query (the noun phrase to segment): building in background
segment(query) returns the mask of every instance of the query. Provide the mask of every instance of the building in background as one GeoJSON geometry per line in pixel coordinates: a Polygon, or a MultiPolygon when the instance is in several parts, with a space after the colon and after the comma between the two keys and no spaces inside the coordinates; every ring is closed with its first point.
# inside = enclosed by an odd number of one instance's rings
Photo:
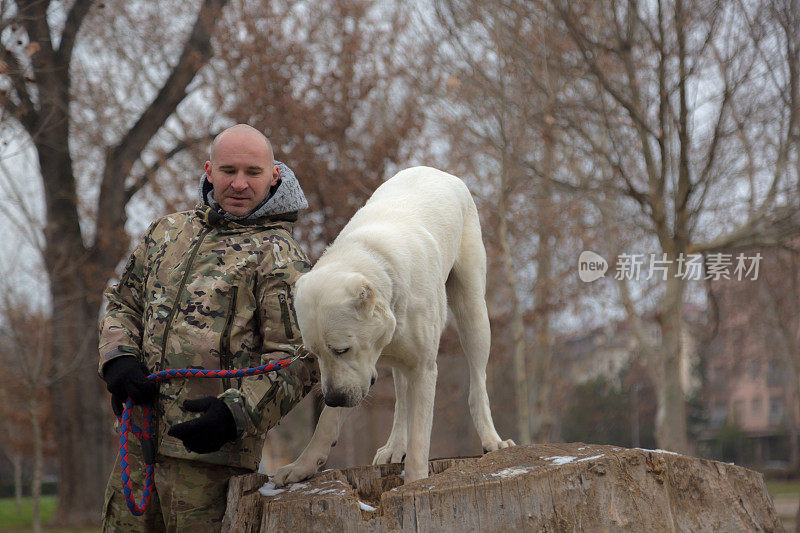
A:
{"type": "Polygon", "coordinates": [[[797,373],[793,369],[798,361],[797,265],[790,251],[761,250],[764,258],[760,280],[718,280],[711,284],[712,302],[717,310],[718,330],[702,355],[705,365],[705,375],[702,398],[707,418],[707,427],[700,437],[704,453],[710,456],[760,467],[798,467],[797,431],[800,414],[797,395],[797,373]]]}
{"type": "MultiPolygon", "coordinates": [[[[647,370],[639,355],[638,341],[624,320],[608,324],[579,335],[563,336],[555,342],[552,361],[553,403],[557,415],[553,440],[580,441],[628,446],[654,446],[654,420],[656,407],[655,392],[647,370]]],[[[682,381],[687,398],[696,398],[701,387],[700,363],[697,338],[699,334],[697,325],[701,312],[691,307],[686,313],[682,342],[682,381]]],[[[655,344],[659,342],[660,329],[655,321],[647,321],[649,341],[655,344]]]]}

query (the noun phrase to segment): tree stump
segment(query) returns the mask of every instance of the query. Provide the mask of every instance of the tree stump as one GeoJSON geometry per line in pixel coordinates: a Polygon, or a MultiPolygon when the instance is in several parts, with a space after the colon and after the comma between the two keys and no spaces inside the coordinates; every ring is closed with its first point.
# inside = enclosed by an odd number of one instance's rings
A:
{"type": "Polygon", "coordinates": [[[268,480],[266,475],[252,474],[231,478],[223,530],[242,532],[299,531],[362,532],[419,531],[645,531],[783,531],[761,474],[735,465],[659,451],[576,443],[511,447],[474,458],[441,459],[430,461],[430,477],[403,486],[402,464],[366,466],[321,472],[311,479],[262,496],[259,490],[268,480]]]}

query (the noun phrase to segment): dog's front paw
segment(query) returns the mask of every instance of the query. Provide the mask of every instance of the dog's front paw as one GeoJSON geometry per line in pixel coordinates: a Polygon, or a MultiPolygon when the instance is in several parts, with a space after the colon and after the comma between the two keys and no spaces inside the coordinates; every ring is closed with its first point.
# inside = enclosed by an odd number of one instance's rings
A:
{"type": "Polygon", "coordinates": [[[377,450],[373,460],[373,465],[392,463],[400,463],[404,461],[406,454],[406,448],[405,444],[399,445],[390,442],[377,450]]]}
{"type": "Polygon", "coordinates": [[[282,487],[288,484],[299,482],[309,478],[315,474],[318,468],[317,464],[310,464],[304,461],[298,460],[284,466],[279,469],[272,478],[272,481],[276,487],[282,487]]]}
{"type": "Polygon", "coordinates": [[[500,449],[511,447],[516,445],[513,440],[509,439],[504,441],[500,440],[488,442],[483,444],[483,452],[486,453],[500,449]]]}

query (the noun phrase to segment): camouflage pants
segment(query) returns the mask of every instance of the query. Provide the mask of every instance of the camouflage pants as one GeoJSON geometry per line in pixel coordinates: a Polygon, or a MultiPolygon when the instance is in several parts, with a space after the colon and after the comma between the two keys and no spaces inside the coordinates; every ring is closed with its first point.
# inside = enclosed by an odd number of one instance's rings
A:
{"type": "MultiPolygon", "coordinates": [[[[232,476],[248,473],[246,469],[235,467],[214,465],[182,459],[159,456],[155,471],[155,492],[145,513],[140,516],[134,516],[127,507],[123,491],[118,457],[106,488],[102,520],[104,532],[140,532],[221,531],[221,524],[225,512],[228,482],[232,476]]],[[[133,450],[128,453],[134,496],[138,505],[141,498],[144,478],[144,466],[140,455],[133,450]]]]}

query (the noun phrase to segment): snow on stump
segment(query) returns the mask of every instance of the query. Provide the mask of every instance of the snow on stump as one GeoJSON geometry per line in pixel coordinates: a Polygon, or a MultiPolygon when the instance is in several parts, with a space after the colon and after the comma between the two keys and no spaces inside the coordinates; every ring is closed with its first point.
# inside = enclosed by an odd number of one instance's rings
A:
{"type": "Polygon", "coordinates": [[[262,473],[231,478],[223,529],[238,532],[302,531],[359,532],[420,531],[605,531],[783,531],[760,473],[729,464],[665,452],[575,443],[512,447],[474,458],[439,459],[430,462],[430,477],[403,486],[402,464],[358,467],[326,471],[305,482],[276,490],[262,473]]]}

